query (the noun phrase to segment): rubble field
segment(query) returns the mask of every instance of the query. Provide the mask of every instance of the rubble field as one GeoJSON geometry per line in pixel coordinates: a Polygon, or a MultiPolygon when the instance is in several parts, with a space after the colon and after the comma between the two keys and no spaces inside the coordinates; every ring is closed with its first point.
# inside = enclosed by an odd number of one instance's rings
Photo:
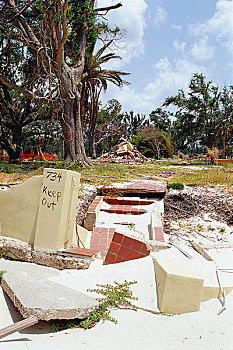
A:
{"type": "Polygon", "coordinates": [[[165,207],[164,220],[164,229],[166,234],[171,235],[175,235],[180,239],[186,241],[191,239],[197,241],[208,248],[208,246],[219,248],[221,246],[231,245],[231,240],[233,243],[233,194],[226,190],[218,187],[213,188],[209,187],[185,187],[185,190],[169,190],[165,197],[164,203],[165,207]]]}

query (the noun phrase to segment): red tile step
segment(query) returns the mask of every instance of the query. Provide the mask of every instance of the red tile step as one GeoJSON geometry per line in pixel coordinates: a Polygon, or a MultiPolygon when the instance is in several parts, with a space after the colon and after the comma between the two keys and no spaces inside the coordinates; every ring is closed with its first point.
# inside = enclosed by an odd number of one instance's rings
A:
{"type": "Polygon", "coordinates": [[[95,254],[98,253],[98,250],[82,248],[76,247],[72,247],[74,248],[69,248],[61,251],[61,253],[68,255],[73,255],[83,257],[91,257],[95,254]]]}
{"type": "Polygon", "coordinates": [[[165,192],[166,190],[166,189],[163,185],[159,185],[155,183],[150,183],[142,181],[137,181],[131,184],[126,185],[125,188],[126,189],[134,190],[135,192],[140,191],[157,192],[165,192]]]}
{"type": "Polygon", "coordinates": [[[88,212],[94,212],[99,203],[102,198],[102,196],[96,196],[95,198],[88,208],[88,212]]]}
{"type": "Polygon", "coordinates": [[[140,241],[124,235],[117,232],[115,232],[110,245],[105,259],[105,263],[112,264],[140,258],[144,257],[150,254],[150,252],[147,247],[146,244],[140,241]]]}
{"type": "Polygon", "coordinates": [[[104,256],[105,253],[108,249],[112,240],[113,235],[116,230],[115,228],[98,227],[94,227],[92,233],[90,245],[90,249],[96,250],[100,251],[102,256],[104,256]]]}
{"type": "Polygon", "coordinates": [[[135,200],[137,199],[132,199],[118,198],[114,198],[106,196],[103,199],[106,203],[110,204],[127,205],[147,205],[152,204],[155,202],[153,201],[145,200],[141,199],[135,200]]]}
{"type": "Polygon", "coordinates": [[[113,190],[117,190],[121,192],[122,194],[126,193],[130,193],[139,194],[139,193],[146,194],[154,194],[160,196],[164,196],[166,192],[166,187],[154,181],[150,181],[138,180],[140,181],[135,181],[132,183],[126,183],[118,185],[114,185],[114,184],[108,186],[104,186],[100,191],[100,193],[105,194],[103,195],[108,196],[108,193],[111,194],[113,190]]]}
{"type": "Polygon", "coordinates": [[[99,210],[110,213],[121,214],[127,214],[138,215],[143,214],[148,212],[144,209],[136,208],[132,208],[132,206],[128,205],[113,205],[109,208],[103,208],[99,210]]]}
{"type": "Polygon", "coordinates": [[[163,227],[154,227],[154,240],[164,242],[164,234],[163,227]]]}

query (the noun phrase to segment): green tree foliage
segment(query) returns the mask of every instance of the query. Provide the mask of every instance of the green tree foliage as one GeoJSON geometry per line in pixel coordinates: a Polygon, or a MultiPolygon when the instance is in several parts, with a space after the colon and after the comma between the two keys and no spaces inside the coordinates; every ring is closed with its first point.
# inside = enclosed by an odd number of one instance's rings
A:
{"type": "Polygon", "coordinates": [[[88,130],[87,134],[89,141],[89,156],[96,158],[96,136],[99,130],[97,130],[98,118],[98,113],[99,99],[101,91],[107,91],[108,83],[110,82],[117,86],[121,87],[125,84],[129,84],[121,77],[130,74],[119,70],[105,69],[101,67],[108,62],[113,59],[121,59],[121,57],[116,55],[111,52],[105,53],[106,49],[112,44],[112,41],[109,41],[98,50],[96,54],[88,53],[86,57],[84,71],[82,79],[81,111],[82,119],[88,124],[87,129],[88,130]]]}
{"type": "MultiPolygon", "coordinates": [[[[98,156],[103,153],[109,151],[110,148],[118,143],[120,139],[125,133],[125,125],[126,124],[122,123],[123,115],[121,111],[122,107],[120,103],[116,99],[112,99],[107,102],[107,104],[99,108],[97,119],[95,131],[95,142],[94,147],[95,155],[98,156]]],[[[89,133],[89,129],[87,132],[89,133]]]]}
{"type": "Polygon", "coordinates": [[[173,113],[169,112],[168,111],[161,108],[157,108],[157,109],[152,111],[149,116],[150,122],[159,130],[166,132],[170,134],[171,132],[171,127],[172,121],[171,123],[171,118],[173,115],[173,113]]]}
{"type": "MultiPolygon", "coordinates": [[[[9,88],[4,84],[0,83],[0,147],[8,152],[10,162],[18,162],[24,146],[26,142],[28,143],[30,139],[40,136],[46,134],[45,126],[46,124],[46,120],[51,119],[52,112],[50,107],[48,106],[41,108],[31,100],[26,97],[22,94],[9,88]]],[[[19,44],[12,45],[12,42],[0,35],[1,46],[0,44],[0,66],[6,77],[17,83],[20,81],[22,87],[33,89],[39,89],[36,77],[35,60],[32,58],[28,59],[24,54],[19,44]],[[12,67],[10,63],[14,64],[12,67]]],[[[50,121],[50,130],[52,124],[50,121]]]]}
{"type": "Polygon", "coordinates": [[[141,153],[147,157],[152,157],[158,159],[161,157],[165,157],[167,158],[172,156],[173,152],[173,148],[170,137],[165,131],[157,129],[154,125],[143,126],[138,132],[137,135],[133,136],[132,142],[137,148],[141,153]]]}
{"type": "Polygon", "coordinates": [[[173,124],[172,133],[172,137],[175,141],[177,150],[187,150],[191,152],[200,147],[208,148],[212,148],[219,145],[219,130],[223,130],[223,125],[229,127],[232,123],[232,88],[225,89],[221,92],[211,81],[205,82],[205,75],[195,73],[191,79],[188,92],[186,94],[183,90],[179,90],[177,95],[169,97],[165,100],[163,106],[168,106],[173,105],[178,108],[175,115],[176,120],[173,124]]]}
{"type": "MultiPolygon", "coordinates": [[[[83,129],[80,112],[81,94],[82,85],[80,84],[84,68],[86,52],[96,43],[96,37],[108,27],[97,20],[98,15],[122,6],[121,4],[111,5],[105,8],[94,8],[95,0],[43,0],[32,1],[10,0],[0,2],[0,16],[1,34],[14,44],[19,43],[25,56],[34,57],[37,68],[37,72],[35,77],[39,83],[37,91],[21,85],[20,81],[16,83],[6,76],[3,70],[0,75],[0,82],[22,94],[27,98],[43,106],[47,105],[58,111],[64,137],[64,144],[65,158],[77,161],[83,164],[90,164],[85,155],[83,135],[83,129]]],[[[14,64],[8,59],[8,64],[14,68],[14,64]]]]}
{"type": "Polygon", "coordinates": [[[229,86],[231,87],[224,87],[220,97],[220,121],[218,127],[218,135],[219,135],[221,139],[222,147],[223,150],[222,155],[225,159],[227,148],[230,152],[231,149],[231,153],[232,155],[233,147],[233,86],[229,86]]]}
{"type": "Polygon", "coordinates": [[[126,112],[124,113],[123,122],[126,126],[126,133],[125,137],[129,140],[131,140],[133,136],[137,134],[138,130],[144,125],[148,124],[148,122],[145,115],[137,113],[136,115],[133,111],[128,112],[130,113],[126,112]]]}

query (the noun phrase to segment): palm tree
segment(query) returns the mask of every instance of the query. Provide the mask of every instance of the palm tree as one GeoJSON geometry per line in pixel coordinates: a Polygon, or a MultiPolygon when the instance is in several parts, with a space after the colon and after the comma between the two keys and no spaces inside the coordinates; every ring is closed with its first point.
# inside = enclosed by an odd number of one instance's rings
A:
{"type": "Polygon", "coordinates": [[[81,108],[81,115],[83,126],[84,124],[85,116],[88,112],[89,121],[88,122],[89,150],[91,157],[96,157],[96,146],[95,141],[96,131],[98,112],[98,107],[100,94],[102,90],[106,91],[108,87],[108,83],[110,82],[117,86],[121,87],[125,84],[129,84],[128,82],[123,80],[122,77],[128,75],[129,73],[124,72],[117,70],[102,69],[101,66],[106,63],[113,59],[121,59],[121,57],[111,52],[103,54],[106,49],[111,45],[112,41],[111,40],[100,48],[96,54],[88,53],[86,57],[85,64],[84,72],[82,76],[81,108]]]}

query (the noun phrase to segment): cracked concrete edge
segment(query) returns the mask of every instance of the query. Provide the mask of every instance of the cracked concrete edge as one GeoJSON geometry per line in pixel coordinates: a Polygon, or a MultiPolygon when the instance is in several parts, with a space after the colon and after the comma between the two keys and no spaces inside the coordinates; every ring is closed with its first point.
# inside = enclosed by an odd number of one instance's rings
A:
{"type": "Polygon", "coordinates": [[[92,260],[83,258],[71,257],[65,257],[58,254],[44,251],[35,250],[28,244],[15,239],[0,236],[0,244],[1,252],[11,258],[18,260],[32,263],[36,263],[40,265],[56,268],[60,270],[67,269],[88,269],[90,265],[92,260]]]}
{"type": "MultiPolygon", "coordinates": [[[[22,261],[26,262],[35,263],[41,265],[55,268],[60,270],[67,269],[80,269],[84,270],[89,268],[94,257],[91,259],[63,256],[59,254],[48,252],[35,250],[28,244],[15,239],[0,236],[0,244],[1,252],[11,258],[22,261]]],[[[124,234],[127,236],[145,243],[148,249],[152,253],[157,252],[171,247],[168,243],[164,242],[156,241],[150,241],[142,239],[135,235],[131,234],[124,234]]]]}
{"type": "Polygon", "coordinates": [[[83,319],[87,318],[90,314],[98,308],[98,305],[84,308],[70,309],[60,309],[62,310],[54,309],[48,309],[44,310],[40,308],[35,308],[27,307],[23,306],[23,305],[17,297],[13,290],[11,289],[3,275],[1,282],[1,285],[3,289],[8,296],[12,301],[14,305],[19,311],[23,317],[27,318],[33,316],[40,320],[48,321],[52,319],[73,319],[77,318],[79,319],[83,319]]]}
{"type": "Polygon", "coordinates": [[[150,253],[153,253],[158,252],[162,250],[165,250],[171,248],[171,245],[169,243],[157,241],[146,241],[144,242],[150,251],[150,253]]]}

